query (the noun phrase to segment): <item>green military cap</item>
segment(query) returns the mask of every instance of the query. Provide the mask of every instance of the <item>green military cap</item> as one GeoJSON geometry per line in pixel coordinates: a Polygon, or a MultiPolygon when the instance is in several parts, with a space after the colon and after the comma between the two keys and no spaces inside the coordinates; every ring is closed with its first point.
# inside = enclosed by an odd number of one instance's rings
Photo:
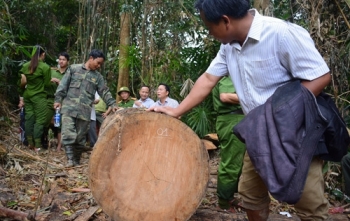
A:
{"type": "Polygon", "coordinates": [[[130,91],[128,87],[121,87],[117,93],[118,93],[119,96],[121,92],[126,92],[130,93],[130,91]]]}

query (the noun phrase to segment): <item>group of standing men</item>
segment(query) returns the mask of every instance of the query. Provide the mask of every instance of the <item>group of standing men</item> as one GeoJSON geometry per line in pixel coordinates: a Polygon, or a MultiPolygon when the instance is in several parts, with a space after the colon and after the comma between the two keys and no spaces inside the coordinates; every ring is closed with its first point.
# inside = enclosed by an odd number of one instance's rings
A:
{"type": "Polygon", "coordinates": [[[31,61],[24,64],[20,72],[19,88],[20,98],[19,107],[25,106],[25,129],[29,147],[35,150],[42,144],[42,137],[48,129],[57,108],[62,115],[61,124],[61,137],[60,134],[60,128],[57,128],[58,145],[57,149],[60,151],[62,144],[66,150],[67,160],[67,167],[79,165],[82,152],[86,150],[85,145],[86,135],[90,125],[90,117],[96,91],[114,112],[117,108],[116,103],[104,81],[102,75],[97,71],[103,63],[105,58],[103,53],[98,50],[92,50],[86,63],[68,66],[69,56],[66,52],[59,54],[59,68],[53,69],[43,62],[46,53],[42,47],[37,46],[31,61]]]}
{"type": "Polygon", "coordinates": [[[69,55],[64,52],[59,54],[59,68],[54,68],[50,69],[48,65],[44,63],[45,53],[42,47],[38,46],[31,62],[26,63],[22,68],[20,72],[21,78],[19,82],[19,91],[21,96],[19,106],[22,107],[26,104],[25,119],[26,136],[30,147],[35,149],[46,142],[47,132],[56,110],[59,110],[61,115],[61,122],[60,127],[55,128],[58,141],[57,151],[64,145],[67,158],[67,162],[66,167],[79,165],[81,156],[84,151],[92,149],[85,147],[86,137],[92,124],[93,132],[97,125],[91,123],[97,120],[100,124],[110,111],[115,111],[121,108],[135,107],[148,108],[152,106],[169,106],[176,107],[178,102],[168,97],[170,92],[169,86],[161,83],[158,88],[157,93],[159,100],[156,102],[149,98],[150,87],[146,86],[142,86],[140,90],[140,99],[135,101],[130,95],[130,91],[128,87],[121,87],[117,93],[121,98],[117,105],[104,81],[103,76],[97,71],[104,62],[105,58],[104,54],[99,50],[92,50],[87,61],[83,64],[75,64],[68,67],[69,55]],[[32,71],[31,64],[36,62],[36,66],[32,71]],[[99,102],[99,98],[103,99],[99,102]]]}
{"type": "Polygon", "coordinates": [[[124,86],[119,89],[118,94],[121,98],[121,99],[118,103],[118,107],[125,108],[133,107],[134,108],[149,108],[155,106],[165,106],[176,107],[179,105],[178,101],[169,97],[170,93],[170,88],[167,84],[163,83],[158,84],[157,92],[157,96],[158,100],[156,100],[156,102],[149,97],[150,91],[150,87],[148,86],[141,86],[139,93],[140,98],[141,99],[137,100],[129,95],[131,95],[129,88],[124,86]]]}

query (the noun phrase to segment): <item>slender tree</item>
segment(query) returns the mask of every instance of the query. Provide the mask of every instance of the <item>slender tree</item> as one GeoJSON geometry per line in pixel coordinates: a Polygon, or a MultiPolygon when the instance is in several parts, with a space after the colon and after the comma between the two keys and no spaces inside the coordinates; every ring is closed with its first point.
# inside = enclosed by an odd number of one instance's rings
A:
{"type": "MultiPolygon", "coordinates": [[[[125,66],[126,61],[128,58],[128,51],[130,44],[130,19],[131,15],[129,10],[126,10],[121,13],[121,20],[120,25],[121,23],[120,32],[120,42],[119,51],[120,49],[119,56],[119,67],[118,88],[125,86],[129,87],[129,68],[126,64],[125,66]]],[[[120,100],[120,98],[117,93],[117,96],[116,94],[117,100],[120,100]]]]}

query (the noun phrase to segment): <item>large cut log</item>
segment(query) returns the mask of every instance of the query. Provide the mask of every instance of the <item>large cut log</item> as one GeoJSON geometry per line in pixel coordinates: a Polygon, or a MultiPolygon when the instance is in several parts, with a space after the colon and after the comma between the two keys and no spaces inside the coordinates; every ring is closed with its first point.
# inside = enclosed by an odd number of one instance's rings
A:
{"type": "Polygon", "coordinates": [[[135,108],[130,108],[119,111],[105,119],[105,123],[102,125],[99,137],[89,161],[89,176],[90,188],[94,197],[103,210],[114,220],[132,221],[139,220],[147,221],[162,220],[188,220],[198,207],[205,194],[209,175],[209,160],[207,151],[198,137],[192,130],[179,120],[163,114],[143,111],[135,108]]]}

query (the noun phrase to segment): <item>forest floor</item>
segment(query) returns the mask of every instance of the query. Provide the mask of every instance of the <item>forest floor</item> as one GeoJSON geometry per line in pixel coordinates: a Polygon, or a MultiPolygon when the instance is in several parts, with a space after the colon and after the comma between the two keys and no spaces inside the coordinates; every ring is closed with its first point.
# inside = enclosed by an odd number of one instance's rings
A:
{"type": "MultiPolygon", "coordinates": [[[[59,152],[55,151],[55,139],[51,140],[49,149],[38,154],[24,146],[15,145],[12,149],[8,150],[0,142],[0,220],[26,220],[26,217],[33,217],[35,214],[35,220],[46,221],[69,221],[73,220],[110,221],[110,219],[96,203],[89,188],[88,177],[88,162],[90,153],[83,153],[81,165],[73,168],[64,168],[66,159],[64,151],[59,152]],[[2,211],[1,208],[10,209],[9,211],[2,211]]],[[[210,176],[206,195],[197,210],[190,219],[192,221],[214,221],[247,220],[245,212],[237,209],[236,213],[231,213],[217,209],[217,202],[216,191],[218,158],[218,150],[210,150],[209,154],[210,158],[210,176]]],[[[295,214],[293,206],[285,204],[272,200],[270,208],[271,213],[268,220],[300,220],[295,214]],[[290,218],[280,215],[280,212],[286,212],[292,216],[290,218]]],[[[331,204],[330,213],[334,220],[348,220],[348,205],[335,200],[329,199],[331,204]]]]}

